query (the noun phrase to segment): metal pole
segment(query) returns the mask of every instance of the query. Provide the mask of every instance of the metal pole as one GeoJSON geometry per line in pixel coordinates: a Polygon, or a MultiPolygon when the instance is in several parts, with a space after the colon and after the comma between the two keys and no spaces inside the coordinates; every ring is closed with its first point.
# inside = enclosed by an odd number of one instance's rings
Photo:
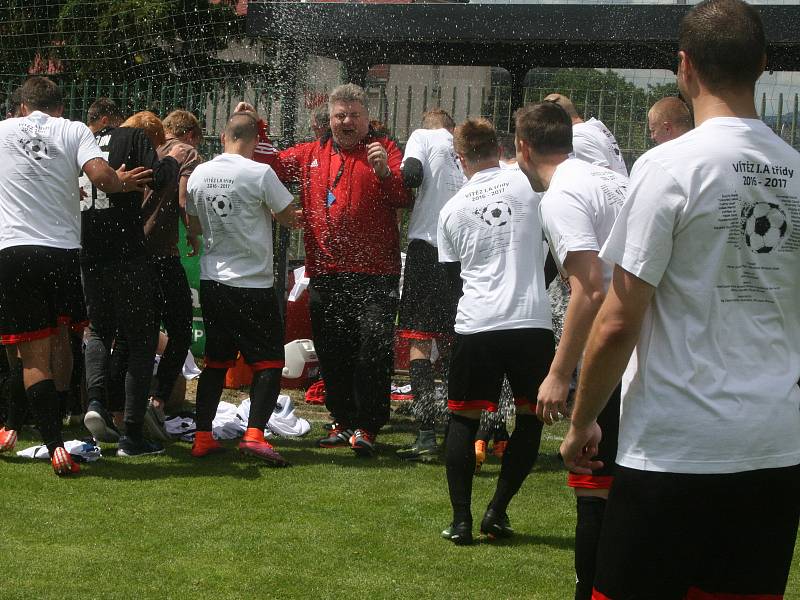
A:
{"type": "MultiPolygon", "coordinates": [[[[301,60],[305,61],[306,57],[293,47],[284,47],[279,50],[277,61],[281,102],[281,109],[283,142],[287,148],[295,143],[297,120],[298,87],[297,70],[301,60]]],[[[275,254],[275,268],[274,287],[278,295],[281,314],[285,317],[287,290],[288,253],[290,242],[290,230],[277,224],[277,246],[275,254]]]]}
{"type": "Polygon", "coordinates": [[[411,134],[411,123],[412,101],[412,86],[409,84],[407,94],[406,116],[405,129],[406,134],[405,136],[407,140],[411,134]]]}

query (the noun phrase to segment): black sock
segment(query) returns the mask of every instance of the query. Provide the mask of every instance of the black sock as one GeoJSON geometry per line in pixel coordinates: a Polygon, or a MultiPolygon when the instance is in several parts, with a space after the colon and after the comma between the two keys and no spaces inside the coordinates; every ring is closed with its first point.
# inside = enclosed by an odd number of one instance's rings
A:
{"type": "Polygon", "coordinates": [[[446,443],[446,471],[449,491],[453,512],[453,523],[472,522],[471,507],[471,499],[473,476],[475,468],[475,457],[474,440],[479,424],[479,419],[471,419],[455,414],[451,414],[446,443]]]}
{"type": "Polygon", "coordinates": [[[63,447],[63,442],[61,434],[61,423],[58,398],[53,379],[45,379],[27,388],[26,393],[36,419],[36,423],[42,437],[43,442],[47,447],[51,455],[57,447],[63,447]]]}
{"type": "Polygon", "coordinates": [[[61,415],[62,419],[70,414],[71,400],[70,393],[67,389],[67,391],[57,391],[58,400],[59,404],[59,414],[61,415]]]}
{"type": "Polygon", "coordinates": [[[433,430],[435,425],[434,388],[434,373],[432,363],[427,359],[414,359],[409,362],[409,377],[414,401],[412,411],[417,421],[419,429],[428,431],[433,430]]]}
{"type": "Polygon", "coordinates": [[[503,456],[501,469],[495,493],[489,506],[502,514],[506,511],[508,505],[532,469],[537,459],[541,437],[542,423],[533,415],[517,415],[514,429],[503,456]]]}
{"type": "Polygon", "coordinates": [[[202,372],[199,378],[196,399],[196,422],[198,431],[211,431],[214,417],[216,413],[219,402],[224,385],[227,368],[213,368],[205,367],[202,372]]]}
{"type": "Polygon", "coordinates": [[[493,433],[493,442],[504,441],[509,441],[510,437],[505,423],[500,423],[497,427],[493,433]]]}
{"type": "Polygon", "coordinates": [[[575,595],[575,600],[591,600],[595,573],[597,549],[606,503],[606,499],[590,496],[577,496],[577,520],[575,536],[575,554],[574,561],[577,580],[575,595]]]}
{"type": "Polygon", "coordinates": [[[6,428],[17,431],[21,430],[25,423],[28,415],[29,403],[24,386],[22,366],[19,364],[10,370],[7,386],[8,394],[8,414],[6,422],[6,428]]]}
{"type": "Polygon", "coordinates": [[[280,389],[282,370],[277,368],[254,371],[250,391],[251,405],[247,427],[263,431],[276,405],[280,389]]]}

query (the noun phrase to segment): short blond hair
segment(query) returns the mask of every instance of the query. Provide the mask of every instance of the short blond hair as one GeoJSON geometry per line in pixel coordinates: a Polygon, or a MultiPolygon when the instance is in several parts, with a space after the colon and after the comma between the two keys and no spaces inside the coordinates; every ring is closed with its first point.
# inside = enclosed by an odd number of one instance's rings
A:
{"type": "Polygon", "coordinates": [[[149,111],[141,111],[136,113],[123,122],[119,127],[142,128],[155,149],[164,144],[166,140],[164,129],[162,123],[155,114],[149,111]]]}
{"type": "Polygon", "coordinates": [[[202,129],[197,118],[191,112],[181,109],[177,109],[168,114],[162,122],[165,132],[176,137],[182,137],[187,134],[191,133],[198,138],[202,136],[202,129]]]}
{"type": "Polygon", "coordinates": [[[475,162],[498,156],[498,142],[496,130],[490,120],[483,118],[472,118],[465,121],[455,128],[453,141],[455,151],[469,162],[475,162]]]}

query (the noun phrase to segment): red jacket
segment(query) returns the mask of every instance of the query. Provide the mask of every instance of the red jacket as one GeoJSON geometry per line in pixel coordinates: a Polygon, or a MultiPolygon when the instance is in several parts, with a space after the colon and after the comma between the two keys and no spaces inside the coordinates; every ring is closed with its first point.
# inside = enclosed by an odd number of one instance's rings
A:
{"type": "MultiPolygon", "coordinates": [[[[272,166],[284,183],[296,182],[300,184],[304,221],[304,240],[306,255],[306,274],[311,277],[327,273],[342,272],[377,274],[400,274],[399,233],[395,209],[409,206],[411,199],[408,191],[404,186],[400,169],[402,154],[396,144],[389,138],[370,131],[366,139],[351,150],[340,149],[332,170],[331,165],[334,144],[330,135],[320,140],[296,145],[276,154],[256,153],[254,159],[272,166]],[[383,180],[378,178],[367,161],[366,144],[379,141],[387,151],[390,176],[383,180]],[[328,206],[328,188],[333,188],[334,202],[328,206]]],[[[262,126],[260,144],[270,143],[262,126]]]]}

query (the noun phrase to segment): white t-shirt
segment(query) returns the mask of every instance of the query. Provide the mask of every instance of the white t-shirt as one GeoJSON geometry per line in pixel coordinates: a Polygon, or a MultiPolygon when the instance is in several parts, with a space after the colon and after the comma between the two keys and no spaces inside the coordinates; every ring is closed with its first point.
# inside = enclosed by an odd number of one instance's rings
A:
{"type": "Polygon", "coordinates": [[[501,169],[508,170],[519,171],[521,170],[519,165],[517,161],[509,163],[499,160],[499,166],[501,169]]]}
{"type": "Polygon", "coordinates": [[[573,124],[573,150],[576,157],[589,163],[605,167],[627,177],[628,173],[620,148],[612,132],[600,121],[591,117],[589,120],[578,124],[573,124]]]}
{"type": "Polygon", "coordinates": [[[104,156],[91,132],[85,124],[52,117],[38,110],[25,117],[8,119],[0,122],[0,238],[0,249],[21,245],[31,245],[69,249],[80,248],[80,199],[78,178],[84,164],[93,159],[104,156]]]}
{"type": "Polygon", "coordinates": [[[464,293],[458,304],[455,331],[462,335],[486,331],[531,328],[552,329],[551,309],[545,287],[542,233],[538,213],[539,195],[533,191],[526,177],[521,172],[494,167],[476,173],[440,212],[438,227],[438,250],[440,262],[460,262],[464,293]]]}
{"type": "Polygon", "coordinates": [[[196,167],[188,181],[187,188],[189,197],[186,208],[187,213],[198,217],[202,227],[205,244],[201,262],[201,279],[217,281],[234,287],[251,288],[268,288],[273,286],[272,224],[270,211],[281,213],[294,199],[269,166],[255,162],[237,154],[224,153],[196,167]]]}
{"type": "Polygon", "coordinates": [[[618,464],[641,470],[686,473],[728,473],[800,464],[800,264],[800,156],[758,119],[714,118],[688,133],[647,152],[633,167],[629,197],[600,255],[657,288],[645,318],[634,356],[624,376],[618,464]]]}
{"type": "Polygon", "coordinates": [[[423,180],[417,192],[415,203],[409,219],[408,240],[417,239],[423,240],[434,246],[436,245],[437,227],[439,212],[444,205],[464,184],[466,180],[453,149],[453,136],[448,130],[443,128],[434,130],[424,129],[415,130],[409,138],[405,149],[404,160],[411,157],[420,161],[423,167],[423,180]]]}
{"type": "MultiPolygon", "coordinates": [[[[540,204],[540,217],[545,235],[549,242],[552,254],[561,274],[567,276],[563,266],[569,252],[586,251],[600,251],[612,228],[617,215],[624,202],[628,179],[606,168],[590,164],[576,158],[569,158],[557,167],[540,204]]],[[[611,265],[604,265],[604,281],[606,290],[611,280],[612,270],[611,265]]]]}

